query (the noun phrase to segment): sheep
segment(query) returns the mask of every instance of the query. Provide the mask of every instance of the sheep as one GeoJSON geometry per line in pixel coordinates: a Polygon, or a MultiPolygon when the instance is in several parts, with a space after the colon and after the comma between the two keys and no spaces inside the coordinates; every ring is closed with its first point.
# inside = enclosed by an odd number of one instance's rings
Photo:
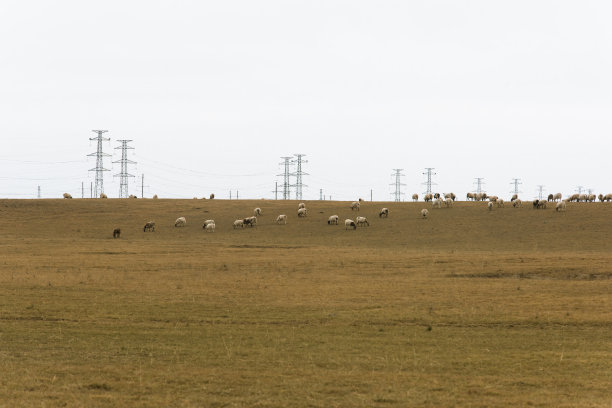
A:
{"type": "Polygon", "coordinates": [[[134,195],[131,195],[127,198],[133,199],[137,199],[138,197],[134,195]]]}
{"type": "Polygon", "coordinates": [[[234,229],[239,228],[237,227],[243,228],[244,226],[244,221],[242,219],[238,219],[234,221],[233,226],[234,229]]]}
{"type": "Polygon", "coordinates": [[[499,208],[503,208],[504,206],[504,200],[500,198],[498,199],[497,200],[497,207],[499,208]]]}
{"type": "Polygon", "coordinates": [[[209,199],[211,199],[211,200],[215,198],[215,196],[213,192],[211,195],[210,193],[209,199]]]}
{"type": "Polygon", "coordinates": [[[254,216],[261,216],[262,212],[260,208],[258,207],[254,209],[254,216]]]}
{"type": "Polygon", "coordinates": [[[418,201],[418,196],[419,198],[418,193],[417,195],[416,193],[412,195],[412,199],[414,202],[418,201]]]}
{"type": "Polygon", "coordinates": [[[432,208],[442,208],[442,199],[438,198],[432,202],[432,208]]]}
{"type": "Polygon", "coordinates": [[[440,193],[435,193],[433,197],[435,199],[439,199],[440,197],[440,193]]]}
{"type": "Polygon", "coordinates": [[[113,237],[114,239],[119,238],[120,238],[121,231],[120,228],[115,228],[113,232],[113,237]]]}
{"type": "Polygon", "coordinates": [[[282,223],[286,225],[287,221],[287,216],[285,215],[279,215],[276,220],[277,225],[282,223]]]}
{"type": "Polygon", "coordinates": [[[566,202],[564,201],[560,201],[556,203],[555,209],[557,212],[561,211],[565,211],[566,209],[566,202]]]}
{"type": "Polygon", "coordinates": [[[575,194],[571,195],[568,199],[569,202],[578,202],[579,200],[580,195],[578,194],[575,194]]]}
{"type": "Polygon", "coordinates": [[[384,216],[386,218],[388,218],[389,210],[388,208],[382,208],[380,212],[379,213],[379,218],[382,218],[384,216]]]}
{"type": "Polygon", "coordinates": [[[206,224],[204,229],[205,229],[206,232],[213,232],[214,234],[216,225],[213,221],[213,223],[206,224]]]}
{"type": "Polygon", "coordinates": [[[154,232],[155,230],[156,225],[154,221],[148,221],[144,226],[144,232],[150,231],[154,232]]]}
{"type": "Polygon", "coordinates": [[[534,209],[545,209],[547,201],[543,199],[540,200],[536,199],[534,201],[533,199],[532,205],[534,209]]]}
{"type": "Polygon", "coordinates": [[[547,196],[547,201],[550,202],[554,200],[554,196],[552,193],[547,196]]]}
{"type": "Polygon", "coordinates": [[[205,220],[202,227],[204,229],[206,229],[207,225],[211,224],[215,224],[215,221],[211,219],[207,220],[205,220]]]}
{"type": "Polygon", "coordinates": [[[489,201],[487,204],[489,211],[492,211],[493,207],[494,206],[492,201],[489,201]]]}
{"type": "Polygon", "coordinates": [[[517,194],[513,194],[511,200],[511,202],[513,202],[518,199],[518,195],[517,194]]]}
{"type": "Polygon", "coordinates": [[[579,194],[578,201],[581,202],[586,202],[587,200],[587,195],[585,194],[579,194]]]}
{"type": "Polygon", "coordinates": [[[329,217],[327,222],[329,226],[330,225],[338,225],[339,221],[339,216],[337,215],[333,215],[329,217]]]}
{"type": "Polygon", "coordinates": [[[358,200],[359,202],[363,202],[365,200],[363,198],[359,198],[358,200]]]}
{"type": "Polygon", "coordinates": [[[71,194],[67,193],[64,193],[63,196],[64,199],[72,199],[72,198],[71,194]]]}
{"type": "Polygon", "coordinates": [[[354,221],[350,219],[346,219],[345,222],[345,230],[352,228],[356,230],[357,227],[355,221],[354,221]]]}
{"type": "Polygon", "coordinates": [[[513,201],[512,202],[512,206],[516,208],[522,207],[522,200],[521,200],[517,198],[513,201]]]}
{"type": "Polygon", "coordinates": [[[360,226],[364,226],[364,225],[368,226],[370,225],[366,217],[358,216],[356,219],[356,225],[360,226]]]}
{"type": "Polygon", "coordinates": [[[453,199],[449,197],[444,201],[445,206],[448,208],[452,208],[453,204],[453,199]]]}
{"type": "Polygon", "coordinates": [[[433,200],[433,195],[431,193],[427,193],[426,195],[425,193],[424,200],[426,202],[428,202],[433,200]]]}
{"type": "Polygon", "coordinates": [[[305,206],[305,203],[300,203],[298,206],[298,210],[303,208],[307,208],[305,206]]]}
{"type": "Polygon", "coordinates": [[[470,200],[474,201],[475,199],[475,194],[470,192],[469,191],[466,195],[466,200],[470,200]]]}
{"type": "Polygon", "coordinates": [[[421,217],[424,219],[428,217],[429,211],[426,209],[422,209],[421,212],[421,217]]]}
{"type": "Polygon", "coordinates": [[[603,194],[600,193],[598,196],[599,201],[602,202],[604,201],[604,197],[603,194]]]}
{"type": "Polygon", "coordinates": [[[158,199],[158,197],[156,193],[155,195],[153,195],[152,199],[158,199]]]}
{"type": "Polygon", "coordinates": [[[594,202],[596,199],[596,198],[595,194],[590,194],[587,196],[587,200],[590,202],[594,202]]]}
{"type": "Polygon", "coordinates": [[[186,226],[186,221],[185,217],[180,217],[176,219],[174,226],[177,227],[182,227],[186,226]]]}
{"type": "Polygon", "coordinates": [[[488,197],[490,202],[495,202],[493,203],[497,202],[498,198],[498,196],[490,196],[488,197]]]}
{"type": "Polygon", "coordinates": [[[360,203],[358,202],[352,202],[351,205],[351,211],[355,210],[359,211],[360,209],[360,203]]]}
{"type": "Polygon", "coordinates": [[[243,219],[243,222],[244,226],[249,226],[254,227],[257,223],[257,217],[253,216],[251,217],[250,217],[243,219]]]}
{"type": "Polygon", "coordinates": [[[555,193],[553,196],[553,201],[561,201],[562,197],[562,194],[560,193],[555,193]]]}
{"type": "Polygon", "coordinates": [[[609,193],[604,196],[604,200],[610,202],[608,201],[612,201],[612,193],[609,193]]]}
{"type": "Polygon", "coordinates": [[[101,193],[100,196],[101,199],[106,199],[108,198],[106,194],[105,193],[101,193]]]}
{"type": "Polygon", "coordinates": [[[297,214],[299,218],[302,218],[307,216],[307,210],[306,208],[302,208],[298,210],[297,214]]]}

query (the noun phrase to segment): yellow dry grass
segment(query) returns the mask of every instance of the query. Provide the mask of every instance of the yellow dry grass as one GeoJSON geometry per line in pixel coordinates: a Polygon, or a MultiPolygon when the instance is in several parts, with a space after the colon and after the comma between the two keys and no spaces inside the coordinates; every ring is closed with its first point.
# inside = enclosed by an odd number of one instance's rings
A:
{"type": "Polygon", "coordinates": [[[298,220],[296,201],[144,200],[0,200],[0,407],[31,406],[382,407],[497,407],[520,406],[565,407],[612,407],[612,257],[609,233],[612,229],[612,205],[597,203],[569,204],[567,211],[497,208],[489,212],[484,203],[456,203],[453,209],[433,209],[425,203],[363,203],[360,214],[367,216],[372,225],[352,231],[325,223],[329,215],[354,216],[346,202],[307,201],[309,217],[298,220]],[[264,210],[257,227],[233,230],[232,220],[249,216],[256,206],[264,210]],[[216,233],[204,233],[200,222],[209,218],[216,219],[216,233]],[[155,219],[158,231],[143,233],[143,224],[155,219]],[[188,226],[174,229],[175,218],[185,215],[188,226]],[[288,225],[274,225],[275,217],[287,213],[288,225]],[[382,206],[390,207],[389,219],[377,218],[382,206]],[[420,219],[420,209],[429,207],[430,219],[420,219]],[[122,229],[121,239],[111,239],[115,227],[122,229]]]}

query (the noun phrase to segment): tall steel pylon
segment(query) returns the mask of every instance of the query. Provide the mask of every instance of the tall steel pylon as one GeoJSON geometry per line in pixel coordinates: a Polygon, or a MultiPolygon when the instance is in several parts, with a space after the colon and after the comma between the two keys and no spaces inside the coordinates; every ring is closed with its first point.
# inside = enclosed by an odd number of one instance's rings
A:
{"type": "Polygon", "coordinates": [[[545,186],[543,185],[538,185],[538,199],[542,200],[543,199],[544,189],[545,186]]]}
{"type": "Polygon", "coordinates": [[[476,193],[480,194],[483,192],[482,187],[485,183],[483,182],[484,178],[480,177],[481,178],[475,178],[476,182],[475,181],[476,187],[476,193]]]}
{"type": "Polygon", "coordinates": [[[401,200],[401,196],[406,193],[401,192],[401,186],[405,186],[405,184],[401,182],[401,176],[406,176],[400,172],[404,169],[393,169],[394,173],[393,172],[392,176],[395,176],[395,182],[390,184],[390,185],[395,186],[395,191],[392,193],[394,197],[394,201],[396,202],[400,202],[401,200]]]}
{"type": "Polygon", "coordinates": [[[422,184],[426,185],[426,192],[423,194],[428,194],[432,193],[432,185],[436,185],[437,184],[432,182],[432,176],[437,174],[432,171],[436,168],[425,168],[426,172],[422,173],[422,174],[427,176],[426,182],[422,183],[422,184]]]}
{"type": "Polygon", "coordinates": [[[102,149],[102,145],[103,141],[110,141],[110,138],[103,137],[104,133],[109,132],[106,130],[91,130],[97,134],[97,136],[88,140],[97,140],[97,151],[94,153],[88,154],[88,156],[96,156],[96,168],[88,170],[91,171],[95,171],[95,184],[94,197],[100,197],[100,194],[104,193],[103,177],[103,173],[110,170],[103,168],[103,157],[110,157],[111,155],[104,153],[102,149]]]}
{"type": "Polygon", "coordinates": [[[295,164],[297,166],[296,171],[297,172],[290,174],[296,177],[296,182],[294,186],[295,188],[295,196],[296,200],[302,200],[302,188],[308,186],[303,183],[302,176],[309,174],[302,171],[302,163],[308,163],[308,161],[302,159],[306,154],[294,154],[294,156],[298,158],[293,160],[292,159],[291,164],[295,164]]]}
{"type": "Polygon", "coordinates": [[[284,160],[280,164],[284,166],[284,173],[277,176],[283,176],[283,183],[282,187],[283,195],[283,200],[287,200],[290,199],[290,186],[291,188],[290,179],[290,169],[291,161],[292,157],[280,157],[284,160]]]}
{"type": "Polygon", "coordinates": [[[519,186],[521,183],[522,185],[521,180],[522,179],[514,178],[512,182],[510,184],[514,186],[514,188],[510,193],[518,195],[522,191],[519,191],[519,186]]]}
{"type": "Polygon", "coordinates": [[[116,140],[122,144],[114,149],[121,149],[121,159],[113,162],[114,163],[121,163],[121,170],[119,174],[115,174],[114,177],[120,177],[120,187],[119,198],[129,198],[128,189],[128,177],[136,177],[133,175],[128,173],[128,164],[135,164],[137,163],[127,158],[127,151],[135,149],[127,144],[133,140],[116,140]]]}

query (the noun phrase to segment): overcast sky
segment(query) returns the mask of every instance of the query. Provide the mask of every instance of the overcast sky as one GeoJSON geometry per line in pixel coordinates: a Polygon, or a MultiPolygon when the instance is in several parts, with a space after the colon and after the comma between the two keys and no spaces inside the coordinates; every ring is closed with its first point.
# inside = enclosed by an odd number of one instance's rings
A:
{"type": "Polygon", "coordinates": [[[92,129],[107,129],[111,141],[103,149],[114,157],[105,159],[105,191],[111,198],[119,195],[118,164],[118,139],[133,139],[130,159],[139,162],[129,170],[138,177],[130,182],[130,193],[140,194],[140,174],[145,174],[146,196],[198,198],[214,192],[220,199],[239,189],[241,198],[272,198],[275,180],[282,184],[280,157],[306,153],[304,199],[319,199],[319,189],[334,199],[352,200],[358,197],[392,200],[393,168],[403,169],[406,196],[424,191],[424,167],[435,167],[435,191],[452,191],[463,197],[475,188],[474,177],[484,177],[486,191],[508,197],[513,177],[522,179],[523,198],[533,198],[540,183],[546,192],[572,193],[580,185],[603,193],[612,192],[612,179],[609,175],[612,141],[612,5],[609,1],[250,1],[1,1],[0,8],[0,197],[35,198],[39,184],[44,198],[57,197],[67,191],[80,198],[82,181],[89,191],[96,160],[85,155],[96,151],[92,129]]]}

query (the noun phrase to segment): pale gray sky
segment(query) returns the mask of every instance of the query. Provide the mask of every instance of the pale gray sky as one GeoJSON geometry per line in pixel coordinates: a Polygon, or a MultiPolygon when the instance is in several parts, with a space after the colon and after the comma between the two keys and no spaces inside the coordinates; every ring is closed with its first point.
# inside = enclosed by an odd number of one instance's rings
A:
{"type": "MultiPolygon", "coordinates": [[[[612,192],[612,181],[608,175],[612,128],[612,4],[607,1],[224,1],[4,1],[0,2],[0,197],[31,198],[40,184],[43,197],[59,197],[65,190],[80,198],[80,185],[93,182],[95,161],[85,155],[95,151],[91,129],[109,129],[105,151],[119,159],[116,139],[133,139],[132,174],[145,174],[148,196],[198,198],[213,192],[222,199],[237,189],[244,198],[273,197],[274,181],[281,181],[280,155],[307,154],[304,199],[319,199],[319,188],[334,199],[368,198],[372,188],[375,200],[391,200],[392,168],[404,168],[405,193],[424,192],[424,167],[436,167],[437,191],[453,191],[462,197],[474,187],[474,177],[484,177],[487,191],[507,197],[513,177],[521,178],[524,198],[534,197],[538,183],[548,192],[572,193],[578,184],[601,192],[612,192]]],[[[119,194],[118,165],[106,159],[105,192],[113,198],[119,194]]],[[[139,192],[139,179],[130,183],[130,192],[139,192]]]]}

